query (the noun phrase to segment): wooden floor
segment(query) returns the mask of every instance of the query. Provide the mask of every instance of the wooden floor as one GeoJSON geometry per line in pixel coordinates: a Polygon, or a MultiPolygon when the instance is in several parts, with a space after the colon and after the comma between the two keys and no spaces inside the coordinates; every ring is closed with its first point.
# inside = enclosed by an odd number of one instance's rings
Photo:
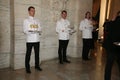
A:
{"type": "MultiPolygon", "coordinates": [[[[64,65],[59,64],[57,59],[53,60],[49,60],[49,61],[42,62],[41,66],[43,70],[43,71],[39,72],[41,71],[36,71],[33,66],[31,69],[32,74],[31,72],[31,74],[27,74],[25,71],[25,69],[14,70],[8,69],[10,68],[4,69],[0,69],[0,80],[104,80],[104,71],[106,55],[104,50],[103,49],[100,44],[97,43],[97,45],[94,51],[91,56],[92,56],[92,60],[88,61],[82,61],[82,59],[80,58],[68,58],[72,61],[71,62],[70,64],[62,64],[64,65]]],[[[116,64],[116,62],[113,67],[112,74],[112,80],[120,80],[120,77],[117,75],[119,75],[118,68],[116,64]]]]}

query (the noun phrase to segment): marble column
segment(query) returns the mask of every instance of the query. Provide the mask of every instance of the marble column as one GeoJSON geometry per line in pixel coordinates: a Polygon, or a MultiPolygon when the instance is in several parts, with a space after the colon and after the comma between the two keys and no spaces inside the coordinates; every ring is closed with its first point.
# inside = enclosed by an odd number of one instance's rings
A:
{"type": "Polygon", "coordinates": [[[8,0],[0,0],[0,68],[4,68],[9,67],[10,63],[10,1],[8,0]]]}

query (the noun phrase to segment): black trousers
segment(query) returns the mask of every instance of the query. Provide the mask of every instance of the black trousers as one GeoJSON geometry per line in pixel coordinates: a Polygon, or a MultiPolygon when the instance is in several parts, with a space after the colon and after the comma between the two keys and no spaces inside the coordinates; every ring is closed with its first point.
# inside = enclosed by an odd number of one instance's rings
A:
{"type": "Polygon", "coordinates": [[[26,43],[26,48],[27,48],[26,52],[25,61],[25,66],[27,70],[30,69],[30,59],[32,48],[33,47],[34,47],[35,55],[35,67],[39,67],[39,46],[40,42],[37,42],[33,43],[26,43]]]}
{"type": "Polygon", "coordinates": [[[67,48],[69,40],[59,40],[59,50],[58,48],[59,61],[62,61],[60,62],[67,60],[66,54],[67,50],[67,48]]]}
{"type": "Polygon", "coordinates": [[[88,55],[91,48],[92,50],[93,46],[93,40],[91,39],[83,39],[83,44],[82,57],[83,61],[84,60],[88,59],[88,55]]]}
{"type": "Polygon", "coordinates": [[[111,80],[111,77],[112,67],[115,59],[117,61],[119,69],[119,73],[120,71],[120,52],[110,51],[112,50],[106,50],[107,52],[107,60],[105,68],[105,71],[104,80],[111,80]]]}

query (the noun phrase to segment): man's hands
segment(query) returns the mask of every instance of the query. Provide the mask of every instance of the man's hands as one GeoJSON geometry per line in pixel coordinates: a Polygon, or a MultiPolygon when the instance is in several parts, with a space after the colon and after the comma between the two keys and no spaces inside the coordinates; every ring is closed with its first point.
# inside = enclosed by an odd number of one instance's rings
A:
{"type": "Polygon", "coordinates": [[[35,30],[30,30],[27,32],[35,33],[39,33],[41,31],[35,30]]]}

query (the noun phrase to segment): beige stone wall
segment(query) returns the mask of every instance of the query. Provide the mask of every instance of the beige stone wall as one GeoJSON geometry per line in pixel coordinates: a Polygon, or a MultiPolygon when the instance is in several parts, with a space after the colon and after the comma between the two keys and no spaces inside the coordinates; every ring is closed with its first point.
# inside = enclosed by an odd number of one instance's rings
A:
{"type": "MultiPolygon", "coordinates": [[[[24,36],[22,27],[23,21],[28,15],[27,8],[32,5],[33,6],[36,8],[36,16],[34,16],[41,20],[41,24],[43,31],[41,38],[40,51],[40,57],[41,63],[43,60],[47,60],[51,59],[59,57],[58,56],[58,35],[57,37],[55,30],[56,26],[56,22],[59,18],[60,20],[60,14],[61,10],[66,9],[68,12],[68,19],[77,31],[76,33],[71,36],[70,41],[68,46],[68,50],[67,52],[69,57],[80,57],[81,55],[82,44],[81,33],[78,29],[79,28],[79,24],[82,19],[84,19],[84,15],[86,11],[92,11],[92,0],[11,0],[12,4],[13,2],[13,7],[11,3],[11,14],[9,19],[11,19],[11,24],[8,25],[11,26],[11,30],[10,31],[9,26],[7,30],[12,33],[9,35],[11,42],[11,51],[8,52],[11,53],[11,59],[10,61],[11,67],[15,69],[24,68],[24,62],[26,49],[25,44],[25,34],[24,36]]],[[[31,56],[31,63],[30,61],[31,66],[34,66],[34,50],[31,56]]],[[[8,63],[9,65],[9,61],[7,61],[8,63]]],[[[1,35],[4,36],[4,34],[1,35]]],[[[3,51],[5,51],[4,48],[3,51]]],[[[5,39],[4,37],[3,39],[5,39]]]]}
{"type": "Polygon", "coordinates": [[[10,4],[9,0],[0,0],[0,68],[2,68],[9,67],[10,59],[10,7],[9,2],[10,4]]]}

